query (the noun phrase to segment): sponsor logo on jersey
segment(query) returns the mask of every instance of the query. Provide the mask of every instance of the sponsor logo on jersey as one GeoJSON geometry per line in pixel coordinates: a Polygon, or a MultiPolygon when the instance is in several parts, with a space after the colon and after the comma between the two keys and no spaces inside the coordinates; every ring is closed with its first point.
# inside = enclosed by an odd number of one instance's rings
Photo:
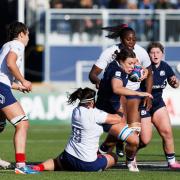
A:
{"type": "Polygon", "coordinates": [[[115,74],[115,76],[120,77],[121,77],[121,72],[120,71],[116,71],[115,74]]]}
{"type": "Polygon", "coordinates": [[[160,71],[160,76],[165,76],[165,71],[163,70],[160,71]]]}
{"type": "Polygon", "coordinates": [[[5,102],[5,98],[1,93],[0,95],[0,104],[4,104],[5,102]]]}
{"type": "Polygon", "coordinates": [[[147,114],[146,110],[141,110],[141,115],[146,115],[147,114]]]}

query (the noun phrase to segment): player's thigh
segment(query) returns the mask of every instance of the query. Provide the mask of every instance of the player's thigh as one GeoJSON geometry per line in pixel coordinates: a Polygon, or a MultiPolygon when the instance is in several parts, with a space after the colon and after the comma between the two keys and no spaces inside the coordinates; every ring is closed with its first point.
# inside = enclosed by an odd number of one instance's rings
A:
{"type": "Polygon", "coordinates": [[[148,144],[150,141],[152,137],[152,126],[151,117],[143,117],[145,118],[141,118],[141,131],[140,136],[141,140],[144,144],[148,144]]]}
{"type": "Polygon", "coordinates": [[[16,117],[21,115],[25,115],[25,113],[22,107],[19,102],[16,102],[12,104],[7,106],[2,109],[1,109],[3,113],[4,113],[8,120],[10,120],[16,117]]]}
{"type": "Polygon", "coordinates": [[[127,120],[128,124],[135,122],[140,122],[140,116],[139,107],[141,100],[142,99],[135,98],[133,99],[127,99],[126,109],[127,111],[127,120]]]}
{"type": "Polygon", "coordinates": [[[118,123],[120,124],[116,124],[112,125],[108,133],[113,136],[116,137],[118,137],[120,133],[126,125],[125,123],[118,123]]]}
{"type": "Polygon", "coordinates": [[[168,112],[165,106],[163,107],[162,107],[156,111],[155,112],[153,115],[152,120],[152,122],[160,134],[165,133],[172,134],[172,130],[169,116],[168,112]]]}

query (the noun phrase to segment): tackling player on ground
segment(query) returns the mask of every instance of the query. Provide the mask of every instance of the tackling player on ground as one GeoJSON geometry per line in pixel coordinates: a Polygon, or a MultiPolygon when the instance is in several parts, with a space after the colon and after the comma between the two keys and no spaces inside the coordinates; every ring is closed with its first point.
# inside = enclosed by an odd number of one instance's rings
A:
{"type": "MultiPolygon", "coordinates": [[[[103,132],[103,124],[109,124],[111,127],[112,133],[120,140],[126,141],[134,147],[137,148],[139,140],[139,138],[136,133],[132,131],[132,129],[128,128],[122,119],[121,115],[107,113],[95,107],[95,96],[96,92],[89,88],[79,88],[74,92],[70,95],[68,100],[69,104],[75,103],[78,99],[79,105],[73,110],[71,122],[71,126],[72,130],[71,135],[64,151],[59,156],[54,159],[50,159],[38,165],[32,166],[32,169],[42,171],[47,170],[52,171],[56,170],[77,171],[99,171],[104,170],[112,166],[117,162],[117,158],[115,154],[111,152],[104,155],[99,155],[97,154],[99,143],[100,136],[103,132]]],[[[129,149],[128,154],[133,155],[132,149],[129,149]]]]}

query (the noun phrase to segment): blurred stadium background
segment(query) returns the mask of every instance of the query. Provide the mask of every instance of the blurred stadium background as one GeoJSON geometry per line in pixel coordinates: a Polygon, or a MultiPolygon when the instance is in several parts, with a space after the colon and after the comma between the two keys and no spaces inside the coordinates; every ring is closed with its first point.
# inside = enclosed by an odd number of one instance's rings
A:
{"type": "MultiPolygon", "coordinates": [[[[51,121],[55,120],[64,121],[68,121],[71,113],[72,107],[67,106],[66,101],[67,93],[73,91],[75,88],[87,86],[94,87],[88,80],[88,73],[91,67],[100,54],[102,50],[115,42],[106,38],[106,32],[102,31],[100,27],[126,23],[130,26],[135,29],[137,36],[137,43],[146,48],[147,44],[151,41],[160,41],[165,47],[165,59],[173,68],[178,77],[180,78],[180,42],[180,0],[85,0],[0,0],[0,15],[1,19],[0,24],[0,47],[5,41],[5,31],[6,25],[15,20],[23,21],[28,25],[30,33],[30,41],[25,54],[24,73],[26,78],[34,82],[34,89],[31,95],[24,95],[17,93],[17,96],[24,105],[31,120],[51,121]]],[[[176,125],[180,123],[180,112],[178,108],[178,100],[180,96],[180,91],[167,88],[165,95],[166,102],[171,116],[172,123],[176,125]]]]}
{"type": "MultiPolygon", "coordinates": [[[[180,0],[86,0],[1,0],[0,3],[1,26],[0,31],[0,47],[5,41],[5,31],[6,25],[15,20],[23,21],[28,25],[30,33],[30,41],[25,54],[24,73],[27,79],[31,80],[34,84],[34,89],[32,93],[28,95],[23,95],[16,92],[17,96],[23,104],[32,121],[40,120],[51,121],[56,120],[65,122],[69,120],[72,108],[66,104],[66,98],[68,93],[79,87],[89,86],[95,88],[88,80],[88,73],[91,67],[100,54],[103,49],[115,42],[106,38],[106,32],[102,31],[100,27],[126,23],[130,26],[135,29],[137,36],[137,43],[146,48],[147,44],[151,41],[160,41],[165,47],[165,59],[173,68],[178,77],[180,78],[180,25],[180,0]]],[[[167,88],[164,98],[168,107],[172,122],[175,125],[180,124],[180,112],[178,108],[178,100],[180,96],[180,91],[167,88]]]]}
{"type": "MultiPolygon", "coordinates": [[[[28,114],[31,124],[27,150],[28,161],[42,161],[48,158],[56,156],[64,147],[70,130],[69,123],[73,106],[67,105],[67,94],[76,88],[87,86],[95,88],[88,80],[88,73],[93,63],[99,56],[102,50],[115,42],[105,38],[106,33],[101,30],[101,27],[126,23],[136,30],[138,43],[146,48],[147,44],[151,41],[160,41],[165,47],[166,54],[165,59],[173,68],[178,77],[180,78],[180,42],[180,0],[75,0],[0,0],[0,48],[5,41],[5,31],[6,25],[15,20],[23,21],[28,25],[30,33],[30,41],[25,53],[24,74],[34,85],[33,92],[29,94],[25,94],[14,92],[16,96],[20,101],[28,114]]],[[[164,96],[173,125],[180,125],[180,112],[179,108],[180,90],[175,90],[168,87],[165,92],[164,96]]],[[[161,141],[156,131],[155,133],[152,142],[147,148],[138,154],[138,160],[153,161],[161,161],[165,159],[160,145],[161,141]]],[[[119,167],[118,170],[109,171],[97,175],[96,173],[75,173],[61,173],[61,179],[74,179],[97,179],[101,178],[106,179],[112,178],[119,179],[119,167]]],[[[162,170],[151,166],[152,173],[147,169],[136,175],[138,179],[179,179],[179,173],[175,172],[171,173],[164,171],[164,163],[162,170]]],[[[7,160],[14,161],[13,156],[12,139],[13,127],[6,129],[1,136],[1,142],[2,146],[0,150],[1,157],[7,160]]],[[[174,131],[177,159],[180,159],[179,138],[179,127],[175,127],[174,131]]],[[[121,171],[121,179],[135,179],[135,176],[127,171],[121,171]]],[[[46,179],[59,177],[59,173],[46,173],[40,176],[46,179]]],[[[3,179],[18,178],[11,174],[7,174],[6,171],[0,171],[3,179]]]]}

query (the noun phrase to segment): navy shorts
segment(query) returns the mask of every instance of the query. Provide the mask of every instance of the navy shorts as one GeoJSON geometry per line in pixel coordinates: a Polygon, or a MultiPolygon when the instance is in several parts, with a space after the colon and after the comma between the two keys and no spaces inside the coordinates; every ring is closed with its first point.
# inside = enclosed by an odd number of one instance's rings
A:
{"type": "Polygon", "coordinates": [[[158,97],[160,98],[154,98],[152,102],[152,109],[151,107],[150,111],[146,111],[146,107],[140,106],[140,112],[141,118],[144,118],[153,116],[154,113],[159,109],[165,106],[166,106],[164,101],[162,97],[158,97]]]}
{"type": "Polygon", "coordinates": [[[8,85],[5,84],[0,82],[0,109],[1,109],[16,102],[17,102],[17,101],[13,95],[11,89],[8,85]]]}
{"type": "Polygon", "coordinates": [[[102,155],[98,155],[98,157],[95,161],[91,162],[86,162],[79,159],[71,155],[65,151],[60,155],[58,156],[60,157],[58,157],[64,170],[71,171],[101,171],[105,169],[107,165],[107,161],[106,157],[102,155]]]}
{"type": "Polygon", "coordinates": [[[114,114],[118,111],[121,106],[120,102],[120,98],[117,100],[112,101],[110,100],[105,100],[98,98],[96,102],[96,107],[99,109],[109,113],[114,114]]]}

